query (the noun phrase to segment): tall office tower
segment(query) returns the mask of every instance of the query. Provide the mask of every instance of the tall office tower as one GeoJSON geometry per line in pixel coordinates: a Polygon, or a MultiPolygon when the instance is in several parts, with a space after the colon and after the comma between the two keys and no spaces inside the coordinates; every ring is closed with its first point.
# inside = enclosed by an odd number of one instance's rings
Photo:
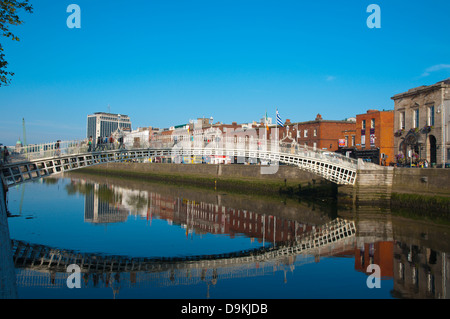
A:
{"type": "Polygon", "coordinates": [[[131,131],[131,122],[130,118],[126,115],[100,112],[95,113],[87,116],[87,139],[91,136],[95,141],[99,137],[109,137],[112,133],[116,131],[119,125],[123,131],[131,131]]]}

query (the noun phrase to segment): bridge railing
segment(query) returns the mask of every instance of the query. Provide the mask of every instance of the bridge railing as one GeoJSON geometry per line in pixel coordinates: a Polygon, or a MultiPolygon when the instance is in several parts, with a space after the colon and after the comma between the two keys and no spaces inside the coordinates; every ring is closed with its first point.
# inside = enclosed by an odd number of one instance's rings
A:
{"type": "Polygon", "coordinates": [[[53,157],[57,156],[72,155],[84,153],[88,150],[87,138],[82,140],[60,141],[38,144],[33,144],[22,146],[11,146],[7,147],[10,155],[7,162],[13,162],[26,161],[53,157]]]}
{"type": "Polygon", "coordinates": [[[124,144],[119,144],[117,140],[112,143],[96,144],[95,142],[89,147],[87,139],[67,141],[62,141],[18,147],[8,147],[10,154],[9,162],[17,162],[71,155],[120,149],[124,150],[151,149],[167,149],[175,156],[192,151],[203,156],[218,154],[229,155],[259,159],[269,162],[278,162],[281,158],[298,157],[314,160],[320,160],[355,169],[357,168],[357,160],[342,155],[337,153],[295,143],[285,143],[275,140],[236,137],[230,136],[208,137],[204,135],[180,135],[178,136],[160,136],[151,140],[143,139],[125,139],[124,144]]]}
{"type": "Polygon", "coordinates": [[[172,149],[174,155],[180,154],[180,150],[196,150],[203,155],[210,153],[219,154],[217,153],[225,154],[232,151],[240,153],[243,156],[258,158],[272,159],[276,160],[280,156],[286,157],[293,156],[308,158],[312,160],[322,160],[329,163],[333,163],[352,168],[357,168],[357,160],[334,152],[320,149],[296,143],[284,143],[274,140],[250,139],[246,139],[231,137],[219,137],[212,139],[207,139],[203,136],[198,137],[186,135],[187,136],[179,136],[175,139],[165,138],[159,138],[151,140],[148,144],[149,148],[161,148],[172,149]]]}

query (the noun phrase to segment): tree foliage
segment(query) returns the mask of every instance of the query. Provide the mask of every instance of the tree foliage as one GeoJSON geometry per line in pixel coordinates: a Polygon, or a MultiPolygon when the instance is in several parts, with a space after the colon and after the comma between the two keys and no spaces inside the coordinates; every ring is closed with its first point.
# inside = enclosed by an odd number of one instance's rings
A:
{"type": "MultiPolygon", "coordinates": [[[[19,25],[23,23],[18,14],[21,11],[32,13],[33,8],[29,1],[31,0],[0,0],[0,28],[1,40],[10,38],[14,41],[19,41],[19,38],[8,29],[12,25],[19,25]]],[[[7,85],[11,82],[10,77],[15,74],[12,72],[6,71],[8,63],[5,59],[4,50],[0,41],[0,87],[3,85],[7,85]]]]}

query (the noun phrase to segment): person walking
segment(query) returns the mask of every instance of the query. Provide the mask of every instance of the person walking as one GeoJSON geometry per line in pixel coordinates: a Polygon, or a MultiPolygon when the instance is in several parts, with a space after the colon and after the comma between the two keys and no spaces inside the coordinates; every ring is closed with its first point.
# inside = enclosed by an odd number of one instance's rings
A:
{"type": "Polygon", "coordinates": [[[96,148],[97,151],[101,149],[100,148],[102,147],[102,139],[100,135],[97,139],[97,143],[96,148]]]}
{"type": "Polygon", "coordinates": [[[91,152],[92,150],[92,136],[90,136],[88,142],[88,152],[91,152]]]}
{"type": "Polygon", "coordinates": [[[2,144],[0,144],[0,153],[1,153],[0,158],[0,164],[4,164],[5,156],[4,149],[5,148],[1,147],[2,144]]]}
{"type": "Polygon", "coordinates": [[[4,153],[3,151],[4,156],[3,154],[4,159],[4,163],[6,164],[10,161],[8,160],[9,152],[6,146],[4,146],[4,153]]]}
{"type": "Polygon", "coordinates": [[[58,140],[57,141],[55,144],[55,156],[59,156],[61,155],[60,146],[60,142],[62,141],[58,140]]]}
{"type": "Polygon", "coordinates": [[[114,147],[114,139],[112,135],[112,133],[109,138],[110,149],[112,149],[113,151],[114,147]]]}

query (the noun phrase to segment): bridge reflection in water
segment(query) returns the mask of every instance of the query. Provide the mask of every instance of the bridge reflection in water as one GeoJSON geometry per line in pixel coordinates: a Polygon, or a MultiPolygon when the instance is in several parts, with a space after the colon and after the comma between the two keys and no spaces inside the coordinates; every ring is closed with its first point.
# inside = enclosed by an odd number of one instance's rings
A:
{"type": "Polygon", "coordinates": [[[418,240],[414,224],[393,218],[390,212],[380,213],[376,207],[366,208],[358,212],[351,211],[343,214],[338,218],[331,214],[312,209],[299,211],[297,206],[291,211],[288,205],[277,206],[278,212],[268,202],[257,208],[254,202],[235,204],[233,198],[214,193],[195,196],[195,191],[184,190],[184,194],[169,189],[143,190],[138,187],[130,187],[130,181],[104,181],[104,177],[85,179],[71,173],[72,181],[65,189],[70,193],[82,193],[85,197],[84,221],[93,224],[107,224],[123,222],[131,215],[139,216],[151,222],[153,218],[165,220],[171,224],[185,229],[186,234],[220,234],[232,237],[241,234],[254,239],[261,243],[258,248],[214,254],[194,254],[172,257],[134,257],[119,255],[90,253],[43,245],[13,239],[11,247],[18,288],[38,287],[45,288],[67,288],[67,265],[76,264],[81,268],[82,288],[111,288],[115,295],[125,288],[139,288],[198,285],[211,287],[222,281],[239,278],[258,277],[283,273],[286,281],[288,275],[304,265],[316,263],[322,258],[331,256],[354,257],[354,270],[365,273],[368,265],[374,263],[381,266],[382,277],[394,279],[393,297],[404,298],[448,298],[449,281],[448,240],[441,238],[433,227],[421,229],[418,240]]]}
{"type": "MultiPolygon", "coordinates": [[[[114,284],[123,287],[141,287],[197,284],[203,282],[215,284],[218,280],[262,275],[281,271],[293,271],[295,266],[315,262],[319,256],[328,256],[346,252],[354,247],[356,230],[353,220],[333,219],[317,211],[309,213],[304,222],[286,217],[294,212],[288,210],[280,213],[287,216],[259,213],[245,209],[236,209],[224,206],[219,197],[215,193],[216,203],[188,199],[149,191],[135,190],[119,185],[113,186],[87,181],[83,178],[72,178],[72,182],[66,186],[67,192],[85,194],[85,222],[97,224],[106,224],[124,222],[131,212],[148,220],[155,218],[166,220],[185,229],[187,235],[192,233],[203,234],[207,233],[227,235],[233,237],[242,234],[260,241],[261,247],[257,248],[216,254],[188,255],[181,257],[168,257],[134,258],[126,256],[108,255],[88,253],[47,246],[12,239],[12,252],[18,278],[18,287],[67,287],[67,265],[76,264],[80,267],[84,280],[85,287],[110,287],[114,284]]],[[[54,179],[46,179],[46,183],[58,182],[54,179]]]]}
{"type": "Polygon", "coordinates": [[[77,252],[58,249],[13,240],[13,248],[14,262],[16,267],[34,271],[35,272],[23,271],[19,272],[19,285],[36,285],[50,287],[64,287],[68,276],[67,265],[76,264],[80,267],[85,279],[93,281],[84,283],[88,286],[98,284],[99,273],[103,279],[103,284],[107,286],[125,276],[125,285],[142,287],[149,283],[153,286],[181,284],[195,284],[201,281],[212,282],[226,278],[244,277],[262,275],[270,269],[292,265],[294,260],[300,255],[301,263],[314,262],[313,256],[324,255],[332,255],[340,252],[344,252],[354,245],[354,241],[356,230],[353,222],[337,219],[325,225],[290,242],[269,247],[221,254],[162,258],[129,258],[121,256],[105,256],[93,254],[82,254],[77,252]]]}

